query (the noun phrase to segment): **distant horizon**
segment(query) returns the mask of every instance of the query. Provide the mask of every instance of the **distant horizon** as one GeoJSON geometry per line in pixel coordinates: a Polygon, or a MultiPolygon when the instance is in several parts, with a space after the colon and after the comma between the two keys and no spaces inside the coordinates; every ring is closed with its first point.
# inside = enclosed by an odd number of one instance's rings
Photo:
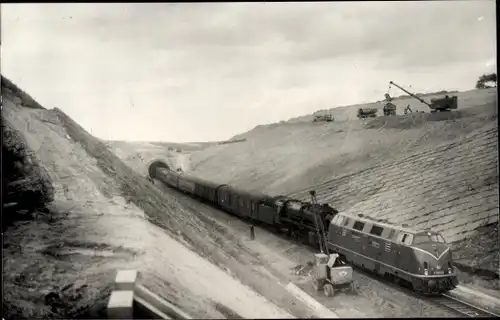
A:
{"type": "MultiPolygon", "coordinates": [[[[185,141],[181,142],[175,141],[153,140],[128,140],[104,139],[93,134],[92,135],[100,140],[108,142],[118,142],[141,143],[160,143],[183,144],[208,144],[229,141],[237,136],[252,130],[259,126],[274,124],[278,123],[282,121],[286,122],[296,118],[312,115],[319,111],[341,108],[353,107],[368,104],[381,102],[383,100],[378,100],[376,101],[367,101],[349,105],[338,106],[326,109],[320,109],[308,114],[304,114],[289,118],[286,120],[279,120],[274,122],[257,124],[256,126],[246,131],[239,132],[234,134],[228,138],[219,140],[203,141],[185,141]]],[[[416,95],[444,95],[447,93],[462,93],[479,90],[486,90],[474,88],[473,89],[461,91],[456,90],[452,91],[444,89],[434,92],[427,92],[413,93],[416,95]]],[[[10,81],[26,94],[32,97],[35,101],[39,103],[37,99],[31,95],[28,91],[19,86],[7,76],[0,72],[0,75],[10,81]]],[[[393,99],[397,99],[412,98],[404,92],[398,96],[392,96],[393,99]]],[[[43,105],[39,104],[44,108],[48,110],[53,110],[54,108],[50,109],[43,105]]]]}

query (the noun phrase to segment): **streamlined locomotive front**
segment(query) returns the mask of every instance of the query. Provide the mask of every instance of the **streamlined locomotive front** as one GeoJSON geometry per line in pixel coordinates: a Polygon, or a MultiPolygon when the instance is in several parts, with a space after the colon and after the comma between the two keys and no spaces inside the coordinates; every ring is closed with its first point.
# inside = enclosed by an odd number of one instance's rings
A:
{"type": "Polygon", "coordinates": [[[451,248],[445,242],[443,238],[438,232],[426,231],[421,233],[416,234],[412,244],[414,254],[419,265],[418,270],[419,277],[414,284],[415,289],[427,294],[436,294],[454,289],[458,283],[457,277],[452,266],[452,255],[451,248]]]}

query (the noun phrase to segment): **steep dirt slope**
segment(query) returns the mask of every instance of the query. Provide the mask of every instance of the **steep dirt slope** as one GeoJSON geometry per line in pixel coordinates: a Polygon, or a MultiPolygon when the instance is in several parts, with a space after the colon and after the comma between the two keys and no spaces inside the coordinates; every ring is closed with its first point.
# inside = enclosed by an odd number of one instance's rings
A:
{"type": "Polygon", "coordinates": [[[477,94],[488,94],[483,96],[482,105],[475,108],[468,108],[449,114],[414,114],[409,116],[381,117],[366,121],[358,120],[328,123],[318,123],[306,122],[274,124],[260,127],[236,137],[247,137],[247,141],[239,144],[214,146],[191,155],[191,167],[193,173],[214,181],[226,182],[252,190],[262,190],[271,194],[292,192],[308,186],[319,184],[334,177],[381,163],[395,157],[458,139],[464,135],[479,130],[496,127],[496,96],[480,90],[477,94]],[[452,119],[446,121],[445,116],[452,119]]]}
{"type": "MultiPolygon", "coordinates": [[[[346,212],[354,214],[360,213],[388,220],[397,224],[405,223],[416,229],[432,228],[443,233],[447,241],[453,242],[471,237],[479,227],[498,222],[498,163],[497,146],[498,132],[496,127],[466,136],[459,142],[447,144],[403,157],[375,166],[354,174],[341,176],[316,187],[319,200],[331,203],[346,212]]],[[[308,199],[308,192],[307,190],[291,195],[297,198],[308,199]]],[[[487,249],[496,254],[498,262],[498,247],[487,249]]],[[[497,266],[491,265],[489,267],[496,272],[497,266]]]]}
{"type": "MultiPolygon", "coordinates": [[[[264,275],[280,279],[281,283],[292,282],[316,299],[322,304],[342,317],[417,317],[434,317],[438,316],[447,317],[454,316],[448,310],[435,307],[417,298],[402,293],[359,274],[355,274],[354,279],[357,289],[354,294],[350,293],[340,292],[332,299],[314,291],[310,274],[314,250],[310,248],[294,242],[285,237],[281,237],[265,229],[255,228],[256,238],[252,241],[249,236],[249,226],[247,222],[195,200],[184,194],[172,190],[157,181],[154,185],[164,192],[169,193],[174,193],[179,203],[200,213],[212,225],[214,230],[219,230],[226,235],[220,241],[230,241],[228,244],[235,248],[236,252],[244,253],[250,268],[263,271],[264,275]]],[[[175,167],[181,166],[188,154],[159,150],[153,146],[141,144],[139,148],[144,151],[144,156],[137,157],[138,144],[134,143],[121,143],[117,150],[123,158],[125,163],[144,176],[147,167],[144,163],[155,159],[155,150],[158,156],[168,153],[164,159],[170,166],[175,167]]],[[[238,272],[238,278],[245,278],[245,274],[238,272]]]]}
{"type": "Polygon", "coordinates": [[[300,317],[308,317],[312,315],[309,309],[261,271],[249,271],[245,254],[236,252],[223,235],[202,220],[199,213],[178,203],[173,196],[159,190],[123,163],[100,141],[89,134],[60,110],[47,110],[22,107],[24,92],[14,92],[9,96],[3,96],[3,118],[8,125],[21,134],[28,147],[35,151],[41,166],[47,170],[55,191],[54,200],[49,206],[48,214],[35,215],[34,220],[18,223],[7,229],[3,237],[3,278],[4,292],[3,309],[5,318],[71,318],[84,315],[100,319],[116,270],[134,268],[141,272],[141,282],[155,292],[165,297],[196,317],[220,318],[227,316],[227,310],[242,317],[290,317],[291,312],[300,317]],[[260,294],[223,270],[230,270],[237,274],[245,274],[245,284],[251,284],[260,294]],[[264,296],[273,298],[279,306],[269,302],[264,296]],[[47,299],[50,292],[54,298],[47,299]]]}

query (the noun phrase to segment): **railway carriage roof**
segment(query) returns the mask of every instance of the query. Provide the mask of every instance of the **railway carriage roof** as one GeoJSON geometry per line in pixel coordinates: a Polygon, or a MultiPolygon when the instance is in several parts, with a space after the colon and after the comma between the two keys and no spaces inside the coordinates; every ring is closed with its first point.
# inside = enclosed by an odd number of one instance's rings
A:
{"type": "Polygon", "coordinates": [[[240,196],[248,198],[254,201],[263,201],[266,203],[272,203],[272,199],[273,198],[268,195],[258,192],[251,192],[237,188],[228,185],[224,185],[219,188],[224,188],[229,190],[234,193],[238,194],[240,196]]]}
{"type": "Polygon", "coordinates": [[[405,232],[411,234],[415,234],[420,233],[414,229],[410,228],[403,227],[396,225],[388,223],[380,222],[370,217],[361,217],[344,213],[339,213],[339,215],[356,220],[357,221],[365,223],[369,223],[377,225],[381,227],[384,227],[399,231],[405,232]]]}
{"type": "Polygon", "coordinates": [[[216,183],[205,180],[192,176],[188,174],[182,174],[179,176],[184,177],[185,177],[194,182],[214,189],[222,185],[221,183],[216,183]]]}

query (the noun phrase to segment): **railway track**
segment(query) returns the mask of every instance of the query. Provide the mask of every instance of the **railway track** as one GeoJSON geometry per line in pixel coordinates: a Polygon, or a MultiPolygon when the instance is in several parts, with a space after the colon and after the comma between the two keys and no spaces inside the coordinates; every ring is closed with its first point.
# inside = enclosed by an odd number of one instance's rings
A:
{"type": "Polygon", "coordinates": [[[500,315],[492,311],[486,310],[480,307],[471,304],[454,297],[447,294],[443,294],[439,297],[433,298],[432,301],[437,304],[441,306],[445,306],[446,308],[450,309],[459,314],[466,317],[477,318],[481,318],[488,317],[486,318],[495,317],[500,317],[500,315]]]}
{"type": "MultiPolygon", "coordinates": [[[[431,299],[421,296],[410,290],[400,286],[394,289],[406,293],[416,298],[425,300],[429,303],[449,310],[454,313],[463,317],[469,317],[478,318],[487,317],[485,318],[494,317],[500,317],[500,312],[486,310],[478,306],[475,306],[452,296],[444,294],[438,297],[434,297],[431,299]]],[[[299,240],[291,238],[265,225],[262,225],[257,222],[255,224],[275,235],[285,238],[293,243],[303,245],[310,247],[310,245],[299,240]]],[[[372,280],[391,285],[394,283],[383,278],[375,277],[367,271],[353,266],[353,269],[372,280]]],[[[197,200],[186,194],[185,196],[199,203],[197,200]]],[[[247,220],[236,217],[238,219],[248,223],[247,220]]],[[[168,188],[180,193],[178,190],[165,186],[168,188]]],[[[217,210],[221,210],[208,205],[207,206],[217,210]]]]}

